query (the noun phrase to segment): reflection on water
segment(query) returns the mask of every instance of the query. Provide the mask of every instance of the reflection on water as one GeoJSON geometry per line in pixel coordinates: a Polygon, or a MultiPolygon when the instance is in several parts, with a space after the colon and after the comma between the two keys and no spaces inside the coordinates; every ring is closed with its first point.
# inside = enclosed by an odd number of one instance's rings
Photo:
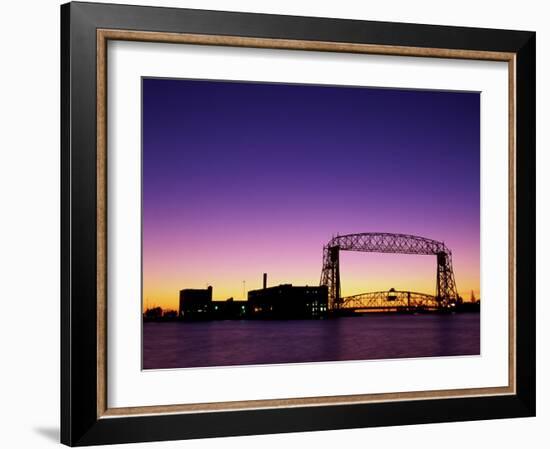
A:
{"type": "Polygon", "coordinates": [[[307,362],[445,356],[480,354],[480,321],[477,313],[443,315],[432,314],[418,315],[372,315],[324,320],[270,321],[228,321],[143,323],[143,369],[150,369],[307,362]]]}

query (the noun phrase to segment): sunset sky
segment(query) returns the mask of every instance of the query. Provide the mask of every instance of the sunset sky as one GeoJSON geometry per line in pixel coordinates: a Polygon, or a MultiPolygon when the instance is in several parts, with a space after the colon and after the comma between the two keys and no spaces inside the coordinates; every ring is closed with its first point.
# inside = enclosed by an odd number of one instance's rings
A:
{"type": "MultiPolygon", "coordinates": [[[[444,242],[451,249],[458,292],[468,301],[472,289],[479,298],[480,172],[479,160],[480,108],[479,93],[424,91],[215,81],[143,79],[143,89],[143,307],[177,308],[179,289],[213,287],[214,299],[243,299],[243,290],[261,288],[263,271],[268,273],[268,284],[319,285],[323,248],[333,235],[364,232],[393,232],[419,235],[444,242]]],[[[392,288],[435,294],[436,257],[341,252],[342,296],[392,288]]]]}

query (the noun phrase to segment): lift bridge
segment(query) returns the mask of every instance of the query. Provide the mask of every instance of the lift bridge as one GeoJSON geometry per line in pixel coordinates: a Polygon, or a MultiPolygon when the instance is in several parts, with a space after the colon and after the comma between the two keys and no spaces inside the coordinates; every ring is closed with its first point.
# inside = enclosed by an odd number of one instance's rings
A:
{"type": "Polygon", "coordinates": [[[407,310],[436,310],[448,308],[460,301],[456,287],[452,265],[451,251],[442,242],[413,235],[386,233],[360,233],[333,237],[324,248],[323,255],[323,266],[320,284],[328,286],[328,303],[330,311],[407,310]],[[437,268],[436,275],[436,296],[423,293],[404,291],[397,291],[392,288],[388,291],[370,292],[347,297],[341,297],[340,271],[340,251],[351,251],[385,253],[423,255],[431,255],[436,257],[437,268]]]}

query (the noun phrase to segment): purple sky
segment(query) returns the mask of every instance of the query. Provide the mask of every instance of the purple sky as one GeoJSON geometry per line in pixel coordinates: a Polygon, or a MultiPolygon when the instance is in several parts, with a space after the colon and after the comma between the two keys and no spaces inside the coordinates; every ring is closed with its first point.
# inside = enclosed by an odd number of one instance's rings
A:
{"type": "MultiPolygon", "coordinates": [[[[214,298],[243,297],[243,280],[247,290],[260,287],[262,272],[269,272],[269,283],[319,284],[322,248],[332,235],[370,231],[410,233],[444,241],[452,251],[458,291],[467,298],[471,289],[479,295],[479,163],[479,93],[425,91],[214,81],[143,79],[143,228],[144,306],[154,304],[176,308],[178,289],[214,286],[214,298]]],[[[393,287],[433,293],[435,288],[435,257],[344,253],[342,259],[342,291],[344,295],[393,287]]]]}

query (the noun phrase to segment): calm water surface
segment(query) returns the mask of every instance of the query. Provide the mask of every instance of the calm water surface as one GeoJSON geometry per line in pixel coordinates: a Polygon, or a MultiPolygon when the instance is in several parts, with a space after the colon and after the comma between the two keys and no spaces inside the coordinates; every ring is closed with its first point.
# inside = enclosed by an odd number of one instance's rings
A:
{"type": "Polygon", "coordinates": [[[143,368],[149,369],[308,362],[467,355],[476,355],[480,353],[480,322],[478,313],[465,313],[446,315],[427,314],[423,315],[372,315],[323,320],[271,321],[228,321],[143,323],[143,368]]]}

